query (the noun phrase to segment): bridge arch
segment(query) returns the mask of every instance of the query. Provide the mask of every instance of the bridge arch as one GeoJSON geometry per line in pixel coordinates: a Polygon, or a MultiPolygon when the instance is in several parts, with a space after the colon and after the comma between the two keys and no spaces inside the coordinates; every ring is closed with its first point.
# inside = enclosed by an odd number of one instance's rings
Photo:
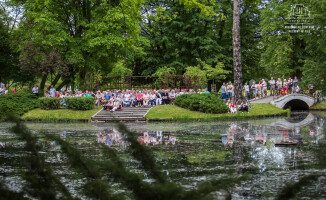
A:
{"type": "Polygon", "coordinates": [[[309,110],[309,105],[304,101],[300,99],[295,99],[291,100],[284,104],[285,105],[281,108],[285,109],[290,108],[292,110],[309,110]]]}
{"type": "Polygon", "coordinates": [[[314,98],[311,97],[306,95],[300,94],[291,94],[280,98],[271,102],[271,104],[276,106],[277,107],[284,109],[290,108],[294,110],[307,110],[315,103],[314,98]]]}

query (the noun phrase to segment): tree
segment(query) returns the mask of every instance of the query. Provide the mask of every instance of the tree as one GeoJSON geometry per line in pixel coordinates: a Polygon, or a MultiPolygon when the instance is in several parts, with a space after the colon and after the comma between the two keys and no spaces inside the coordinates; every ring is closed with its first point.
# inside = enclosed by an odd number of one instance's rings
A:
{"type": "Polygon", "coordinates": [[[233,22],[232,37],[233,35],[233,53],[234,73],[234,98],[235,102],[237,102],[242,99],[242,70],[241,55],[241,51],[240,30],[240,0],[234,0],[233,22]]]}
{"type": "MultiPolygon", "coordinates": [[[[70,75],[63,79],[63,83],[58,86],[58,89],[62,86],[69,83],[73,79],[77,78],[77,82],[83,90],[87,88],[87,77],[91,72],[102,73],[106,75],[110,72],[115,63],[122,58],[127,60],[138,52],[143,51],[136,44],[141,42],[139,35],[140,28],[139,28],[141,0],[123,0],[117,1],[87,0],[77,1],[65,0],[61,1],[53,0],[28,1],[21,1],[24,8],[24,20],[20,23],[21,43],[21,49],[27,42],[31,41],[41,46],[48,53],[53,50],[59,52],[62,56],[62,60],[68,63],[70,75]]],[[[61,74],[56,74],[56,80],[61,74]]]]}

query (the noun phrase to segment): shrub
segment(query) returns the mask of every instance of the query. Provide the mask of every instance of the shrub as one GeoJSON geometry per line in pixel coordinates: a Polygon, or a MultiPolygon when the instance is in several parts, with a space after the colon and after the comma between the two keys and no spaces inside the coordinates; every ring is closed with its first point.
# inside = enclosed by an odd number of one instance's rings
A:
{"type": "Polygon", "coordinates": [[[60,100],[61,100],[60,98],[52,97],[41,97],[43,98],[39,98],[40,106],[41,109],[48,110],[59,109],[60,107],[60,100]]]}
{"type": "Polygon", "coordinates": [[[36,96],[30,92],[23,91],[19,91],[19,92],[12,94],[13,93],[10,94],[0,95],[0,121],[4,121],[6,116],[9,114],[12,114],[18,117],[22,115],[24,113],[28,111],[36,108],[39,107],[39,104],[36,96]]]}
{"type": "Polygon", "coordinates": [[[67,104],[67,108],[77,110],[90,110],[94,108],[94,104],[95,98],[91,97],[71,97],[69,98],[65,98],[66,104],[67,104]]]}
{"type": "Polygon", "coordinates": [[[193,111],[198,111],[206,113],[227,113],[229,109],[225,104],[222,99],[218,98],[218,96],[217,95],[207,94],[184,94],[186,95],[181,95],[177,97],[176,97],[175,101],[174,101],[176,105],[181,107],[184,108],[189,109],[193,111]]]}

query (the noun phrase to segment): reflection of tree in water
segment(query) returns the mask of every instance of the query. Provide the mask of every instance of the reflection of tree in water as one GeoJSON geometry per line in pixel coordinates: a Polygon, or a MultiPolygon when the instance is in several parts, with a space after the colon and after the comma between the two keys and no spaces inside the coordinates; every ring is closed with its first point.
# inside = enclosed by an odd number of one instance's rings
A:
{"type": "Polygon", "coordinates": [[[236,165],[236,170],[235,168],[236,175],[242,175],[242,167],[244,155],[243,148],[243,131],[241,127],[239,127],[239,128],[235,130],[234,137],[234,141],[233,145],[234,151],[233,150],[234,156],[234,157],[236,165]]]}

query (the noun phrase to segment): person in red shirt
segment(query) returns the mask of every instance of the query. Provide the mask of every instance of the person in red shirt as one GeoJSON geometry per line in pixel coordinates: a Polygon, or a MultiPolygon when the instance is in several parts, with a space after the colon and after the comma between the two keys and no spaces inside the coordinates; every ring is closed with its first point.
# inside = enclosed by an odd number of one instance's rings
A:
{"type": "Polygon", "coordinates": [[[143,104],[143,93],[142,95],[141,91],[139,91],[136,97],[138,104],[138,106],[142,106],[143,104]]]}
{"type": "Polygon", "coordinates": [[[57,91],[56,90],[55,97],[60,98],[60,93],[57,91]]]}
{"type": "Polygon", "coordinates": [[[17,87],[15,87],[12,93],[14,93],[18,92],[16,88],[17,87]]]}

